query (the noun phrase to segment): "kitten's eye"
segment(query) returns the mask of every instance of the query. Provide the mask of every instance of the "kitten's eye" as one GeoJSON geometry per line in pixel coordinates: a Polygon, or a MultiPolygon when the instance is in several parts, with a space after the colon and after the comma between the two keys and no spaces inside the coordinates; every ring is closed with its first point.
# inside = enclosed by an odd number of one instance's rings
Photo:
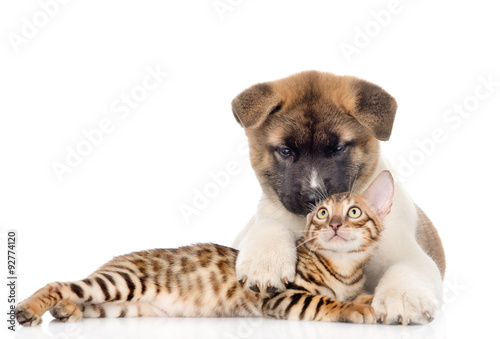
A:
{"type": "Polygon", "coordinates": [[[355,219],[360,217],[362,213],[360,209],[356,207],[353,207],[349,209],[348,214],[349,217],[355,219]]]}
{"type": "Polygon", "coordinates": [[[318,211],[317,215],[318,219],[324,219],[328,217],[329,215],[329,213],[327,209],[326,208],[322,208],[318,211]]]}

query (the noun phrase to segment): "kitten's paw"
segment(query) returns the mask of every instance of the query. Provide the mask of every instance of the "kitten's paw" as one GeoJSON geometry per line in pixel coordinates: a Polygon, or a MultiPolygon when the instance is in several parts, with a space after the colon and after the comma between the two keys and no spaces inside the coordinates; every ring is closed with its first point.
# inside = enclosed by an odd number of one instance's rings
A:
{"type": "Polygon", "coordinates": [[[42,323],[41,315],[38,307],[34,307],[29,301],[24,301],[17,305],[15,310],[15,314],[16,318],[20,325],[29,327],[30,326],[36,326],[42,323]]]}
{"type": "Polygon", "coordinates": [[[287,283],[293,282],[295,278],[296,260],[296,252],[295,247],[285,243],[280,245],[280,241],[273,241],[270,245],[269,239],[256,246],[251,247],[245,246],[239,253],[236,264],[236,270],[237,278],[243,286],[263,295],[264,296],[273,294],[284,290],[287,283]]]}
{"type": "Polygon", "coordinates": [[[52,316],[60,321],[65,322],[74,322],[78,321],[82,319],[82,311],[78,308],[76,304],[69,300],[62,300],[56,304],[50,311],[52,316]]]}
{"type": "Polygon", "coordinates": [[[388,288],[381,291],[377,291],[373,300],[372,305],[375,310],[377,316],[378,322],[386,324],[406,325],[415,324],[426,324],[432,321],[435,313],[438,307],[438,302],[431,297],[432,292],[423,290],[414,289],[408,290],[404,288],[388,288]]]}
{"type": "Polygon", "coordinates": [[[364,304],[352,304],[346,308],[341,312],[340,316],[342,321],[356,323],[361,324],[365,323],[368,324],[372,324],[376,323],[377,318],[376,318],[374,310],[370,305],[364,304]]]}
{"type": "Polygon", "coordinates": [[[371,305],[372,301],[373,301],[374,295],[370,294],[361,294],[357,296],[352,302],[358,304],[366,304],[371,305]]]}

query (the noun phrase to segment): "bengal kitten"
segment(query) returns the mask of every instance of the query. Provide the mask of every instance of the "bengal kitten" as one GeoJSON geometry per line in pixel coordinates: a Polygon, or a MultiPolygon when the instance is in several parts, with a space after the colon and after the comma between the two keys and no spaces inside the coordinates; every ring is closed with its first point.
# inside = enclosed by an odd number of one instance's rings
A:
{"type": "Polygon", "coordinates": [[[243,282],[236,280],[235,265],[238,250],[214,244],[200,244],[173,249],[157,249],[133,253],[114,258],[85,279],[71,282],[56,282],[46,285],[16,307],[16,318],[21,325],[32,326],[40,324],[44,313],[49,309],[53,316],[61,321],[73,322],[84,318],[163,316],[180,317],[263,317],[279,319],[333,321],[360,323],[376,323],[375,313],[370,305],[372,296],[362,294],[365,278],[363,267],[375,249],[383,228],[382,222],[391,209],[394,188],[392,176],[388,171],[383,171],[362,194],[336,194],[327,199],[308,215],[304,236],[297,242],[298,256],[295,281],[286,284],[286,290],[280,293],[268,285],[265,296],[261,296],[257,286],[250,290],[243,288],[243,282]]]}

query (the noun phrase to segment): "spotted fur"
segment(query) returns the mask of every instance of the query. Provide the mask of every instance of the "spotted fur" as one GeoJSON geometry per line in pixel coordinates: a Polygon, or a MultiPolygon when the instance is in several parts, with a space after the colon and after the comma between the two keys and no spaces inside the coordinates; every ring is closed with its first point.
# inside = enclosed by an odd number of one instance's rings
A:
{"type": "Polygon", "coordinates": [[[298,240],[296,277],[293,283],[287,283],[285,291],[279,293],[270,286],[264,291],[243,288],[243,282],[236,279],[235,267],[238,250],[215,244],[199,244],[173,249],[157,249],[133,253],[117,257],[105,264],[85,279],[71,282],[56,282],[46,285],[16,307],[16,319],[24,326],[40,325],[42,315],[49,310],[54,317],[62,321],[77,321],[84,318],[167,316],[174,317],[260,317],[300,320],[339,321],[362,323],[373,323],[376,319],[370,304],[372,296],[362,295],[365,278],[363,268],[376,247],[383,227],[382,220],[388,212],[392,198],[391,187],[388,194],[373,196],[373,192],[386,188],[389,175],[386,171],[361,195],[337,194],[327,199],[308,215],[304,236],[298,240]],[[361,210],[361,216],[354,218],[349,217],[349,211],[353,206],[361,210]],[[382,176],[387,180],[380,185],[382,176]]]}

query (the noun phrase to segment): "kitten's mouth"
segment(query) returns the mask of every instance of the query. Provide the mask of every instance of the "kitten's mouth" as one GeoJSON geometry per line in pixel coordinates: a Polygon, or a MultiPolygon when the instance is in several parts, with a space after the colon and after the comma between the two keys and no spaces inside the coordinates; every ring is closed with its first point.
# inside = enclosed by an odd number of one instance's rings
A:
{"type": "Polygon", "coordinates": [[[350,241],[350,240],[343,237],[338,234],[335,234],[331,236],[328,240],[329,242],[332,241],[346,241],[344,242],[350,241]]]}

